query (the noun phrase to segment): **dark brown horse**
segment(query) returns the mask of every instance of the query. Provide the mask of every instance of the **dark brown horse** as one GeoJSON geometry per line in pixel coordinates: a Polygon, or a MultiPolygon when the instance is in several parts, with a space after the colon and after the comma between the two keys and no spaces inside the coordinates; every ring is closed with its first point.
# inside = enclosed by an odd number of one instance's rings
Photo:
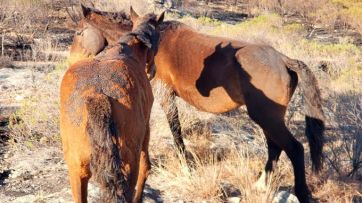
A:
{"type": "MultiPolygon", "coordinates": [[[[295,177],[295,192],[300,202],[309,202],[309,192],[305,177],[304,152],[302,144],[296,140],[285,125],[284,118],[287,107],[297,86],[299,78],[306,105],[306,133],[310,147],[313,169],[318,172],[322,169],[322,157],[324,122],[324,116],[322,108],[322,101],[315,76],[303,62],[289,58],[269,46],[249,43],[201,34],[179,22],[164,22],[161,26],[161,43],[155,61],[157,67],[156,80],[160,80],[169,87],[169,99],[164,99],[162,105],[163,109],[168,112],[167,117],[177,148],[183,153],[185,149],[181,134],[181,128],[174,100],[177,95],[199,109],[207,112],[222,113],[238,108],[242,105],[246,105],[250,118],[254,121],[263,129],[268,145],[268,158],[263,174],[258,182],[264,182],[273,169],[273,165],[279,158],[281,151],[285,151],[292,163],[295,177]]],[[[107,29],[98,24],[98,30],[107,29]]],[[[120,33],[115,29],[113,33],[120,33]]]]}
{"type": "Polygon", "coordinates": [[[133,31],[122,36],[116,44],[109,47],[93,59],[85,59],[77,62],[69,68],[63,78],[60,91],[61,99],[60,129],[65,159],[69,169],[69,176],[74,200],[78,203],[87,203],[87,186],[91,175],[104,191],[104,202],[141,202],[143,189],[150,169],[150,163],[148,154],[149,132],[149,121],[153,101],[153,97],[150,83],[145,72],[152,72],[154,57],[158,49],[159,37],[158,25],[163,19],[163,13],[159,18],[153,14],[149,14],[141,18],[133,19],[137,22],[133,31]]]}

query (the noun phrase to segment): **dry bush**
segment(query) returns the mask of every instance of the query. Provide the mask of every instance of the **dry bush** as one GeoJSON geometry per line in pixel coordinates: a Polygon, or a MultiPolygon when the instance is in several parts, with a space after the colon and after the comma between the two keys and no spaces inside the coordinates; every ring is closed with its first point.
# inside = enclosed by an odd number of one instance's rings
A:
{"type": "Polygon", "coordinates": [[[350,91],[352,92],[347,92],[336,94],[329,99],[334,102],[329,103],[329,109],[333,112],[335,126],[336,124],[337,129],[329,140],[329,156],[327,156],[329,162],[335,171],[341,176],[349,176],[353,177],[358,176],[362,177],[362,156],[362,128],[360,124],[362,123],[362,94],[350,91]]]}
{"type": "MultiPolygon", "coordinates": [[[[2,37],[2,54],[11,58],[15,61],[32,61],[36,62],[41,61],[60,61],[54,53],[60,49],[58,46],[58,41],[65,43],[69,39],[70,31],[60,26],[64,25],[65,28],[66,14],[65,10],[60,10],[70,4],[65,0],[49,1],[51,0],[20,0],[8,1],[0,0],[2,5],[0,12],[0,29],[2,37]]],[[[60,56],[64,57],[65,53],[60,56]]]]}
{"type": "Polygon", "coordinates": [[[91,6],[101,10],[108,11],[114,11],[114,12],[123,10],[127,12],[129,11],[130,6],[132,6],[135,10],[137,12],[140,14],[143,14],[154,11],[154,4],[152,0],[134,0],[130,1],[118,0],[110,0],[106,1],[100,0],[83,0],[81,1],[91,6]]]}
{"type": "Polygon", "coordinates": [[[256,16],[266,11],[271,12],[278,12],[278,13],[282,12],[282,5],[280,1],[281,0],[272,0],[268,1],[262,0],[246,0],[245,2],[247,6],[246,7],[246,8],[248,15],[252,16],[256,16]]]}
{"type": "Polygon", "coordinates": [[[283,16],[286,15],[299,16],[305,18],[310,25],[320,27],[327,28],[332,32],[336,26],[340,27],[346,25],[350,26],[360,33],[362,33],[362,25],[361,21],[362,13],[362,5],[361,1],[347,0],[276,0],[264,1],[266,0],[246,0],[242,2],[246,4],[245,8],[247,13],[252,16],[257,16],[262,14],[266,12],[274,12],[279,14],[283,16]]]}
{"type": "Polygon", "coordinates": [[[8,56],[0,56],[0,67],[8,67],[12,66],[12,59],[8,56]]]}
{"type": "Polygon", "coordinates": [[[253,16],[259,15],[265,12],[275,12],[284,15],[284,14],[293,15],[299,15],[303,17],[308,17],[308,14],[311,13],[315,12],[317,9],[321,8],[325,5],[328,0],[321,0],[323,1],[315,0],[247,0],[243,2],[245,2],[247,6],[246,8],[248,13],[253,16]]]}
{"type": "Polygon", "coordinates": [[[41,31],[39,30],[44,30],[46,25],[48,24],[50,19],[49,15],[51,11],[49,8],[51,5],[52,1],[46,0],[16,0],[12,1],[2,0],[0,2],[3,9],[0,10],[1,14],[2,23],[10,29],[18,30],[34,33],[41,31]]]}
{"type": "Polygon", "coordinates": [[[362,34],[362,20],[361,22],[362,14],[362,4],[359,6],[352,6],[349,8],[342,11],[342,20],[353,27],[355,29],[361,34],[362,34]]]}
{"type": "Polygon", "coordinates": [[[323,27],[327,28],[333,31],[340,17],[340,7],[330,2],[323,2],[323,6],[320,7],[315,9],[314,11],[307,14],[310,20],[314,26],[323,27]]]}
{"type": "Polygon", "coordinates": [[[327,202],[350,203],[361,203],[358,200],[361,196],[360,186],[356,182],[352,182],[347,180],[339,179],[335,179],[329,175],[325,176],[315,177],[312,179],[324,179],[322,183],[320,183],[321,181],[320,180],[313,182],[313,185],[311,185],[314,189],[313,191],[314,197],[318,199],[321,202],[327,202]]]}

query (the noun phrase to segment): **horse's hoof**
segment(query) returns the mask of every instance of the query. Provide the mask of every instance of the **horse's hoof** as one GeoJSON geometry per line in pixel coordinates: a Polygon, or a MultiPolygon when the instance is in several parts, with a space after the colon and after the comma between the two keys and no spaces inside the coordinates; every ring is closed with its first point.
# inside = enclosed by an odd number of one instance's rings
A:
{"type": "Polygon", "coordinates": [[[272,203],[300,203],[297,197],[294,195],[286,191],[281,191],[277,193],[273,199],[272,203]]]}
{"type": "Polygon", "coordinates": [[[267,191],[268,188],[267,183],[267,176],[265,172],[266,171],[263,171],[258,180],[253,184],[253,188],[259,191],[263,191],[263,192],[267,191]]]}

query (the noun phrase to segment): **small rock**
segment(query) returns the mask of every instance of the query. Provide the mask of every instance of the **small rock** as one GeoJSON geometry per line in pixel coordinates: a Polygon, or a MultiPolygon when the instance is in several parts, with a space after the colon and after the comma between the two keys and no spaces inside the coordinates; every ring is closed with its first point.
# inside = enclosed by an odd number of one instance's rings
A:
{"type": "Polygon", "coordinates": [[[224,197],[239,197],[241,194],[240,190],[238,188],[231,184],[227,182],[223,182],[220,184],[220,188],[222,192],[224,197]]]}
{"type": "Polygon", "coordinates": [[[43,145],[48,143],[49,139],[50,138],[43,136],[45,137],[40,138],[39,142],[41,143],[39,144],[43,144],[43,145]]]}
{"type": "Polygon", "coordinates": [[[296,196],[286,191],[280,191],[274,198],[272,202],[273,203],[299,203],[299,201],[296,196]]]}
{"type": "Polygon", "coordinates": [[[227,199],[227,202],[230,203],[240,203],[241,202],[241,198],[239,197],[231,197],[227,199]]]}
{"type": "Polygon", "coordinates": [[[20,101],[24,99],[24,96],[20,95],[17,95],[15,98],[16,101],[20,101]]]}
{"type": "Polygon", "coordinates": [[[150,189],[146,188],[145,188],[143,192],[146,194],[152,194],[152,191],[150,189]]]}

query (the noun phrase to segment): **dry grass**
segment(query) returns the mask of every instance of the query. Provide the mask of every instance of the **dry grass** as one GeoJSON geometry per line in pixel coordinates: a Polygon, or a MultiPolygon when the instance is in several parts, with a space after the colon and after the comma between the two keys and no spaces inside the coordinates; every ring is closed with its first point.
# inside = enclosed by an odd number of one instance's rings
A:
{"type": "MultiPolygon", "coordinates": [[[[224,160],[219,160],[211,155],[197,158],[195,154],[194,168],[189,169],[186,161],[178,156],[172,154],[167,156],[164,161],[158,161],[153,168],[152,181],[156,182],[160,185],[159,189],[165,193],[165,197],[170,201],[180,200],[202,202],[200,201],[217,202],[224,201],[229,197],[241,197],[243,202],[271,202],[272,199],[279,186],[280,180],[280,176],[274,176],[272,180],[268,185],[268,191],[262,194],[252,186],[256,180],[258,174],[257,172],[262,163],[249,156],[247,150],[239,150],[235,148],[226,154],[224,160]]],[[[279,170],[277,170],[276,174],[279,174],[279,170]]]]}

